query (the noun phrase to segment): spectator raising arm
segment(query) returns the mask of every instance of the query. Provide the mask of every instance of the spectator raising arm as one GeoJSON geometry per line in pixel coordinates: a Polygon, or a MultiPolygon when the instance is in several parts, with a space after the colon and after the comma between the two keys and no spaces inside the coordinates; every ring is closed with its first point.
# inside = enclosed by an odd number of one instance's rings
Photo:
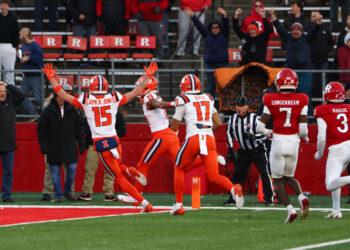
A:
{"type": "Polygon", "coordinates": [[[272,20],[275,27],[276,27],[277,31],[279,34],[281,38],[284,42],[287,42],[288,38],[288,31],[282,26],[278,20],[274,9],[270,9],[269,11],[271,19],[272,20]]]}

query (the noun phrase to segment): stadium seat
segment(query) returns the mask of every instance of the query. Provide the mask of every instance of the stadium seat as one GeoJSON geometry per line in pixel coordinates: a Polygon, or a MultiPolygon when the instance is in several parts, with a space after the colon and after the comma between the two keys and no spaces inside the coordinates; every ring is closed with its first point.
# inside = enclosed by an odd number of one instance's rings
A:
{"type": "Polygon", "coordinates": [[[59,85],[63,86],[65,84],[71,85],[73,88],[74,82],[74,75],[55,75],[55,79],[59,85]]]}
{"type": "Polygon", "coordinates": [[[55,49],[57,52],[58,48],[60,51],[62,47],[62,36],[41,36],[41,46],[43,50],[44,48],[44,59],[57,59],[63,56],[61,52],[50,53],[45,52],[50,49],[50,50],[55,49]]]}
{"type": "MultiPolygon", "coordinates": [[[[229,58],[229,62],[240,62],[242,60],[241,55],[241,49],[235,49],[229,48],[228,50],[229,58]]],[[[266,62],[272,62],[273,60],[273,50],[268,48],[267,50],[266,57],[266,62]]]]}
{"type": "Polygon", "coordinates": [[[106,51],[110,46],[110,41],[109,36],[90,36],[90,48],[93,49],[99,50],[100,53],[89,53],[88,56],[89,59],[103,59],[107,58],[108,53],[106,53],[106,51]],[[102,52],[101,54],[101,50],[105,50],[102,52]]]}
{"type": "Polygon", "coordinates": [[[40,47],[42,47],[42,36],[40,35],[36,35],[38,36],[32,36],[32,38],[35,39],[33,40],[37,42],[40,47]]]}
{"type": "MultiPolygon", "coordinates": [[[[156,46],[156,37],[154,36],[137,36],[136,39],[136,49],[140,49],[144,50],[145,49],[150,50],[154,50],[156,46]]],[[[132,56],[132,58],[137,59],[149,59],[153,58],[154,54],[152,53],[133,53],[132,56]]]]}
{"type": "Polygon", "coordinates": [[[79,80],[79,77],[76,77],[76,86],[80,86],[78,85],[81,84],[81,89],[88,89],[90,84],[90,81],[93,76],[94,75],[81,75],[79,80]]]}
{"type": "MultiPolygon", "coordinates": [[[[73,50],[86,51],[87,49],[87,39],[85,38],[70,36],[68,36],[67,43],[67,49],[73,50]]],[[[83,59],[85,56],[85,54],[79,54],[69,53],[65,53],[64,55],[64,59],[83,59]]]]}
{"type": "MultiPolygon", "coordinates": [[[[110,35],[109,40],[110,49],[130,49],[130,36],[111,36],[110,35]]],[[[130,57],[130,53],[128,52],[124,53],[109,53],[108,56],[109,59],[113,58],[118,59],[124,59],[130,57]]]]}

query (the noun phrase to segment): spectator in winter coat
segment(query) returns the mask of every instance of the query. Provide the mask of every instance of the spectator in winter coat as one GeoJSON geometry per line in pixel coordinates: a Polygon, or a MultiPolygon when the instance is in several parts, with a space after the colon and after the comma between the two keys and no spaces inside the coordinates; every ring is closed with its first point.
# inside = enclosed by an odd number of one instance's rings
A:
{"type": "MultiPolygon", "coordinates": [[[[208,69],[214,69],[223,67],[227,66],[228,60],[228,48],[229,36],[230,32],[229,23],[226,11],[220,7],[216,10],[222,15],[222,22],[215,20],[210,23],[207,28],[203,25],[194,13],[190,8],[187,8],[183,11],[189,15],[197,28],[202,35],[205,39],[205,53],[204,60],[208,69]]],[[[216,88],[214,76],[214,72],[207,72],[207,92],[210,93],[213,98],[215,98],[216,88]]]]}
{"type": "MultiPolygon", "coordinates": [[[[340,47],[337,53],[338,57],[338,63],[339,69],[344,70],[350,70],[350,34],[347,34],[344,39],[344,46],[340,47]]],[[[349,84],[350,82],[350,73],[341,73],[340,77],[340,81],[344,84],[349,84]]]]}
{"type": "MultiPolygon", "coordinates": [[[[322,17],[318,16],[316,18],[316,23],[309,29],[308,33],[304,33],[302,24],[298,23],[294,23],[292,26],[292,31],[288,32],[280,23],[277,19],[273,8],[270,11],[271,19],[279,34],[281,38],[286,44],[286,50],[287,54],[286,57],[287,67],[293,69],[311,69],[311,44],[319,30],[322,19],[322,17]]],[[[312,74],[308,72],[298,72],[298,90],[299,92],[307,94],[310,101],[312,97],[311,91],[312,79],[312,74]]],[[[312,101],[309,102],[308,114],[312,116],[312,101]]]]}
{"type": "Polygon", "coordinates": [[[40,70],[37,72],[24,72],[24,76],[23,80],[21,84],[21,90],[25,93],[26,97],[21,104],[30,115],[38,115],[38,113],[28,98],[29,93],[32,92],[38,105],[41,109],[42,103],[42,84],[41,71],[43,60],[43,52],[41,48],[38,44],[32,37],[31,30],[25,27],[20,30],[19,34],[20,40],[23,44],[21,48],[21,53],[18,53],[18,59],[22,65],[22,69],[27,70],[40,70]]]}
{"type": "Polygon", "coordinates": [[[261,33],[259,29],[257,24],[253,22],[248,27],[248,32],[244,33],[238,26],[238,18],[242,11],[239,7],[235,13],[233,20],[233,28],[238,36],[242,41],[242,59],[241,64],[243,65],[247,64],[251,62],[255,62],[266,63],[266,45],[271,32],[270,26],[268,21],[265,15],[265,11],[263,9],[259,9],[258,12],[263,19],[264,28],[264,32],[261,33]]]}
{"type": "MultiPolygon", "coordinates": [[[[311,59],[312,69],[325,69],[325,70],[329,68],[328,58],[328,54],[333,48],[334,44],[332,35],[329,29],[324,26],[325,25],[320,24],[320,27],[313,40],[311,43],[311,59]]],[[[322,85],[322,77],[321,73],[313,73],[312,88],[312,93],[313,97],[322,97],[322,91],[324,88],[322,85]]],[[[321,23],[323,17],[319,11],[312,11],[310,18],[312,25],[306,28],[307,32],[311,28],[312,28],[314,23],[316,23],[316,19],[320,17],[321,23]]]]}
{"type": "Polygon", "coordinates": [[[289,31],[294,23],[298,23],[302,24],[303,27],[308,27],[310,24],[310,22],[308,18],[304,15],[303,10],[303,6],[301,1],[299,0],[292,0],[290,4],[291,10],[291,14],[284,20],[283,25],[286,30],[289,31]]]}
{"type": "Polygon", "coordinates": [[[161,59],[162,59],[163,55],[163,17],[162,13],[168,6],[168,0],[146,0],[148,1],[140,0],[134,0],[132,7],[132,13],[138,21],[139,34],[143,36],[156,36],[156,42],[155,57],[161,59]]]}
{"type": "Polygon", "coordinates": [[[97,19],[103,22],[104,35],[125,35],[128,22],[130,16],[131,0],[97,0],[97,19]]]}
{"type": "Polygon", "coordinates": [[[47,162],[50,166],[51,175],[54,188],[55,198],[52,202],[62,202],[61,164],[66,163],[66,173],[64,189],[63,193],[65,198],[70,201],[77,201],[76,197],[73,196],[71,187],[75,178],[77,162],[78,162],[78,146],[80,154],[84,153],[85,147],[84,128],[82,118],[75,107],[65,101],[56,94],[55,95],[48,107],[41,114],[37,129],[40,151],[47,156],[47,162]]]}
{"type": "Polygon", "coordinates": [[[6,84],[5,82],[0,81],[0,115],[1,119],[0,126],[0,153],[2,172],[2,190],[1,188],[3,202],[13,203],[14,201],[11,197],[11,192],[13,181],[14,150],[17,150],[15,130],[15,122],[16,106],[20,104],[25,97],[25,95],[23,92],[13,85],[6,84]]]}
{"type": "MultiPolygon", "coordinates": [[[[191,22],[190,17],[183,11],[187,8],[190,8],[199,19],[201,23],[205,22],[205,12],[209,7],[211,3],[211,0],[180,0],[180,9],[178,13],[178,36],[177,43],[178,45],[177,56],[181,57],[185,55],[186,43],[187,37],[186,36],[190,30],[191,22]],[[203,12],[200,17],[199,16],[201,12],[203,12]]],[[[199,55],[200,41],[201,37],[198,30],[195,27],[193,30],[193,54],[197,56],[199,55]]]]}
{"type": "MultiPolygon", "coordinates": [[[[253,2],[253,7],[250,15],[246,16],[243,20],[240,27],[243,32],[246,33],[248,32],[248,28],[251,23],[256,23],[260,32],[260,33],[264,32],[264,25],[262,16],[258,13],[261,12],[263,9],[264,11],[264,5],[263,1],[257,0],[253,2]]],[[[267,16],[266,18],[269,23],[271,31],[273,30],[273,27],[271,21],[267,16]]],[[[279,35],[276,33],[276,35],[273,31],[270,35],[269,40],[271,40],[274,36],[279,35]]]]}
{"type": "Polygon", "coordinates": [[[337,47],[335,56],[334,61],[334,69],[338,69],[338,63],[337,52],[340,47],[344,46],[344,39],[347,34],[350,34],[350,14],[348,14],[346,22],[346,26],[344,28],[340,33],[337,39],[337,47]]]}

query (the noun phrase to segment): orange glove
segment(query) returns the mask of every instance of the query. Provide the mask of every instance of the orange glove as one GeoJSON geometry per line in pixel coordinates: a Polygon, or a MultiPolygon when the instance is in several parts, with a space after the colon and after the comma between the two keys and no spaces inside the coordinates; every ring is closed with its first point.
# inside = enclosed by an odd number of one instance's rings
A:
{"type": "Polygon", "coordinates": [[[47,63],[47,65],[46,63],[42,69],[46,75],[49,80],[54,79],[55,75],[57,71],[57,69],[53,70],[53,68],[52,63],[47,63]]]}
{"type": "Polygon", "coordinates": [[[158,69],[157,63],[153,61],[150,64],[149,68],[148,68],[145,66],[143,66],[145,70],[146,75],[150,77],[154,75],[158,69]]]}

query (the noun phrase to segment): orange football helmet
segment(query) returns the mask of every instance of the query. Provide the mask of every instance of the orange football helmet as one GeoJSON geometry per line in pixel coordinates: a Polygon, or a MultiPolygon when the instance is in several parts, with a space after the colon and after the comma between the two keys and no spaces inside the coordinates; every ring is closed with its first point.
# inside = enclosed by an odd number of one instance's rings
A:
{"type": "Polygon", "coordinates": [[[91,78],[89,87],[91,95],[92,94],[107,94],[108,90],[108,83],[105,77],[100,75],[97,75],[91,78]]]}
{"type": "MultiPolygon", "coordinates": [[[[140,96],[142,96],[148,93],[157,93],[158,91],[158,82],[155,77],[149,75],[150,79],[148,83],[142,91],[140,96]]],[[[139,85],[140,83],[147,75],[144,75],[140,77],[136,83],[136,85],[139,85]]]]}
{"type": "Polygon", "coordinates": [[[182,79],[180,84],[180,88],[182,93],[200,93],[201,91],[201,83],[199,79],[196,75],[192,74],[186,74],[182,79]]]}

